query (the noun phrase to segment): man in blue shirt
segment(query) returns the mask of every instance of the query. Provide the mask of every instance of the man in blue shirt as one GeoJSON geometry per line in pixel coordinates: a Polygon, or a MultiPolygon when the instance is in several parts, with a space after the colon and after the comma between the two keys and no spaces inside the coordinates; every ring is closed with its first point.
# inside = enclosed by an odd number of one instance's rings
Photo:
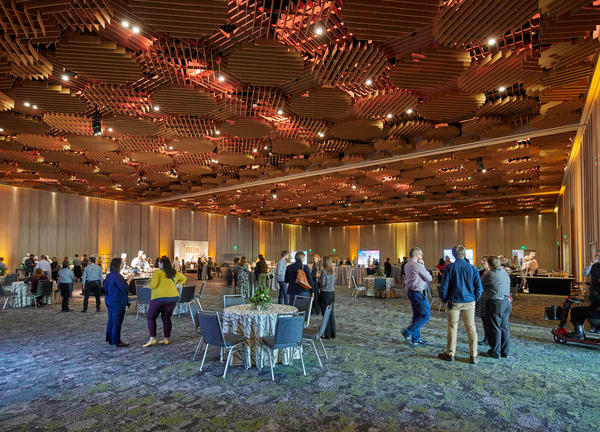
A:
{"type": "Polygon", "coordinates": [[[279,286],[279,290],[278,303],[288,305],[289,301],[287,291],[287,287],[285,283],[285,276],[287,264],[287,260],[290,253],[285,249],[281,254],[281,258],[278,262],[276,268],[276,273],[277,281],[279,286]]]}
{"type": "Polygon", "coordinates": [[[96,309],[98,313],[100,310],[100,288],[102,280],[102,270],[99,266],[95,264],[96,258],[94,257],[89,257],[90,264],[85,267],[82,277],[82,281],[84,288],[84,300],[82,313],[87,312],[88,300],[92,290],[94,292],[96,299],[96,309]]]}
{"type": "Polygon", "coordinates": [[[477,349],[478,344],[475,323],[475,303],[480,297],[482,293],[482,284],[477,268],[465,261],[466,250],[463,245],[458,245],[453,248],[452,253],[455,258],[455,262],[447,265],[444,269],[439,294],[441,302],[447,303],[447,351],[437,354],[439,358],[448,361],[453,361],[456,349],[458,321],[461,315],[467,333],[470,353],[470,364],[478,364],[477,349]]]}
{"type": "Polygon", "coordinates": [[[306,255],[301,251],[300,251],[295,254],[295,262],[286,267],[284,282],[288,284],[287,291],[289,298],[289,303],[293,305],[296,296],[303,297],[310,297],[311,293],[314,289],[315,285],[311,273],[310,268],[302,263],[306,255]],[[302,269],[305,273],[308,281],[312,288],[312,290],[307,290],[296,284],[297,272],[302,269]]]}
{"type": "Polygon", "coordinates": [[[58,282],[60,291],[62,298],[62,305],[61,312],[72,312],[72,309],[69,309],[68,305],[69,299],[72,296],[73,284],[75,280],[75,276],[73,271],[69,269],[69,265],[68,262],[63,262],[62,267],[58,272],[58,282]]]}

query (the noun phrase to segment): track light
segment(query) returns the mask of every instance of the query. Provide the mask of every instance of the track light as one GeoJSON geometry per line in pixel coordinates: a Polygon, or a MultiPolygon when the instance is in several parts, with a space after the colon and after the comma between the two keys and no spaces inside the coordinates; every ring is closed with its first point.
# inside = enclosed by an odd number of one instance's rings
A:
{"type": "Polygon", "coordinates": [[[409,115],[413,113],[413,109],[409,108],[410,109],[407,109],[406,113],[409,115]]]}
{"type": "Polygon", "coordinates": [[[372,85],[373,81],[371,79],[367,79],[365,82],[366,85],[368,86],[372,85]]]}
{"type": "Polygon", "coordinates": [[[93,134],[96,136],[102,135],[102,116],[100,112],[96,108],[95,112],[91,115],[92,120],[92,124],[93,134]]]}
{"type": "Polygon", "coordinates": [[[487,45],[490,46],[494,46],[496,43],[496,39],[494,38],[489,38],[487,42],[487,45]]]}
{"type": "Polygon", "coordinates": [[[319,131],[318,134],[319,137],[322,138],[325,136],[325,133],[321,131],[319,131]]]}
{"type": "Polygon", "coordinates": [[[218,77],[218,81],[223,82],[225,81],[225,77],[223,75],[219,75],[218,77]]]}
{"type": "Polygon", "coordinates": [[[138,34],[140,33],[140,28],[137,26],[136,26],[132,27],[132,29],[133,33],[138,34]]]}
{"type": "Polygon", "coordinates": [[[275,189],[271,191],[271,196],[273,199],[277,199],[277,193],[276,189],[275,189]]]}

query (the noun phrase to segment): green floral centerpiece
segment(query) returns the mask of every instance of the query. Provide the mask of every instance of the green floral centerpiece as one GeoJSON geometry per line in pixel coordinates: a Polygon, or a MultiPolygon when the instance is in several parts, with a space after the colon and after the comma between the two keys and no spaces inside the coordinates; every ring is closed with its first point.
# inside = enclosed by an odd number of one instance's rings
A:
{"type": "Polygon", "coordinates": [[[272,301],[268,293],[258,290],[255,295],[249,298],[249,302],[258,310],[262,310],[267,308],[271,306],[272,301]]]}
{"type": "Polygon", "coordinates": [[[379,278],[384,278],[385,276],[384,272],[378,267],[375,273],[374,272],[374,277],[379,278]]]}

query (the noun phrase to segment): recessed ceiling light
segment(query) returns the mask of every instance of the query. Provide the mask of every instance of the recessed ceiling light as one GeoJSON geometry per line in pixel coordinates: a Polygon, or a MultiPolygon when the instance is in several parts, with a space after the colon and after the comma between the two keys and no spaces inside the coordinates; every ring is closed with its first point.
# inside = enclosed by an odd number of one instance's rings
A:
{"type": "Polygon", "coordinates": [[[109,132],[113,132],[113,128],[110,128],[109,126],[108,131],[109,132]]]}
{"type": "Polygon", "coordinates": [[[215,134],[218,135],[220,135],[221,131],[220,133],[220,130],[215,130],[215,134]]]}
{"type": "Polygon", "coordinates": [[[365,82],[366,85],[368,86],[372,85],[373,81],[371,79],[367,79],[365,82]]]}
{"type": "Polygon", "coordinates": [[[223,82],[225,81],[225,77],[223,75],[219,75],[218,80],[218,81],[223,82]]]}
{"type": "Polygon", "coordinates": [[[258,151],[257,148],[254,148],[252,151],[255,153],[258,151]]]}
{"type": "Polygon", "coordinates": [[[159,106],[155,105],[153,108],[154,111],[159,111],[160,110],[159,106]]]}
{"type": "Polygon", "coordinates": [[[480,171],[483,173],[486,173],[487,171],[488,170],[484,168],[480,171]]]}
{"type": "Polygon", "coordinates": [[[65,81],[69,81],[70,77],[66,74],[63,74],[61,77],[62,80],[65,81]]]}
{"type": "Polygon", "coordinates": [[[410,115],[411,114],[413,113],[413,109],[410,109],[410,108],[405,112],[410,115]]]}
{"type": "Polygon", "coordinates": [[[494,38],[490,38],[489,40],[488,38],[487,45],[490,46],[494,46],[496,43],[496,39],[494,38]]]}
{"type": "Polygon", "coordinates": [[[173,150],[173,146],[169,146],[169,148],[168,146],[169,150],[173,150]]]}
{"type": "Polygon", "coordinates": [[[318,35],[322,35],[324,31],[324,29],[320,26],[318,26],[317,28],[316,26],[315,33],[318,35]]]}
{"type": "Polygon", "coordinates": [[[132,27],[132,29],[133,33],[137,33],[136,34],[140,33],[140,28],[137,26],[136,26],[132,27]]]}
{"type": "Polygon", "coordinates": [[[25,102],[24,105],[26,107],[30,107],[30,103],[29,102],[25,102]]]}
{"type": "Polygon", "coordinates": [[[498,88],[499,92],[503,92],[507,89],[503,86],[502,86],[498,88]]]}
{"type": "Polygon", "coordinates": [[[0,132],[4,132],[4,129],[2,128],[0,128],[0,132]]]}
{"type": "Polygon", "coordinates": [[[391,119],[393,116],[390,112],[386,117],[389,119],[391,119]]]}
{"type": "Polygon", "coordinates": [[[32,105],[33,110],[34,109],[38,109],[37,105],[32,105]]]}
{"type": "Polygon", "coordinates": [[[121,23],[122,26],[126,28],[130,27],[129,26],[129,22],[127,20],[123,20],[121,23]]]}
{"type": "Polygon", "coordinates": [[[278,111],[277,109],[277,114],[280,115],[284,114],[283,113],[283,110],[279,109],[278,111]]]}
{"type": "Polygon", "coordinates": [[[325,132],[320,131],[319,133],[318,131],[318,136],[322,138],[322,136],[323,138],[325,134],[323,133],[325,132]]]}

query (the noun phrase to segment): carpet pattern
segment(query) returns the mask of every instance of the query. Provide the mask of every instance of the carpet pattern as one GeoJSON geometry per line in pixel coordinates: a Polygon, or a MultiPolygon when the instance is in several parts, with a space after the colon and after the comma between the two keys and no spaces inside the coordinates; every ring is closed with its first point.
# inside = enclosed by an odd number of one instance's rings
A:
{"type": "MultiPolygon", "coordinates": [[[[200,361],[191,361],[198,338],[194,333],[189,315],[174,318],[173,345],[141,348],[147,337],[145,316],[136,319],[133,310],[126,314],[122,338],[132,343],[130,348],[116,349],[104,344],[105,308],[98,312],[59,314],[58,306],[0,311],[0,431],[158,431],[162,430],[249,431],[394,431],[406,430],[437,431],[600,431],[600,415],[597,408],[599,350],[553,343],[548,327],[512,323],[513,346],[509,360],[480,359],[480,365],[469,365],[465,332],[461,323],[456,363],[446,363],[435,357],[445,346],[445,315],[434,312],[422,335],[432,346],[413,348],[406,344],[400,333],[410,320],[410,305],[406,299],[350,298],[348,289],[338,288],[336,301],[337,339],[324,341],[330,356],[321,371],[311,349],[305,348],[307,375],[303,377],[300,362],[275,368],[276,383],[271,381],[269,369],[231,367],[225,380],[221,378],[224,365],[219,363],[217,349],[209,350],[205,372],[198,372],[200,361]]],[[[230,291],[215,281],[207,287],[203,301],[204,310],[221,310],[221,295],[230,291]]]]}

